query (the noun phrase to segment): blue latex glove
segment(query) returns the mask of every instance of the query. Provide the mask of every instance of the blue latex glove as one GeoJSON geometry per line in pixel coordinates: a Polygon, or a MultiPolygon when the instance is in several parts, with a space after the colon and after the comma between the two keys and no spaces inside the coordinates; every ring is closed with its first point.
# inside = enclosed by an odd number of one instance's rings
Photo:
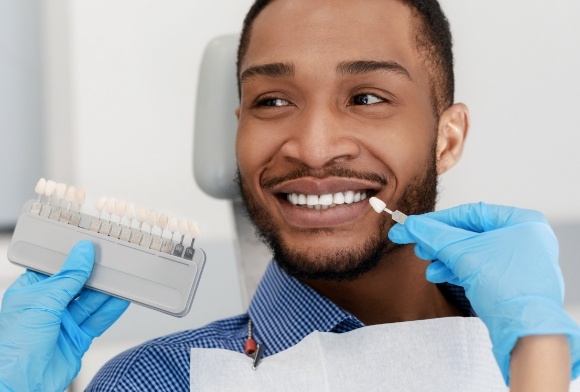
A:
{"type": "Polygon", "coordinates": [[[91,273],[94,261],[94,247],[89,241],[80,241],[71,251],[61,270],[51,277],[28,271],[10,286],[4,296],[0,313],[0,391],[63,391],[79,372],[83,355],[89,347],[93,338],[99,336],[118,319],[128,306],[128,302],[102,293],[82,288],[91,273]]]}
{"type": "Polygon", "coordinates": [[[518,338],[529,335],[564,334],[568,336],[572,355],[572,379],[580,375],[580,328],[563,310],[564,283],[558,261],[558,241],[542,213],[534,211],[479,203],[464,205],[455,208],[417,216],[409,216],[404,225],[397,224],[389,231],[389,237],[393,242],[401,244],[416,243],[415,252],[418,257],[427,260],[436,260],[427,268],[426,279],[434,283],[449,282],[464,287],[466,295],[475,311],[488,328],[493,346],[493,352],[508,386],[510,356],[518,338]]]}

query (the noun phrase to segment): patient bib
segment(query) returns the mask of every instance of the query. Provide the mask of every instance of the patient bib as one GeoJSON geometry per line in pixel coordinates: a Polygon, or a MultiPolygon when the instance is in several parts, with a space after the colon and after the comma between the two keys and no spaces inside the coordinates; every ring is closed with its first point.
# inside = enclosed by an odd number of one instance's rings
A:
{"type": "MultiPolygon", "coordinates": [[[[286,350],[262,359],[256,370],[252,370],[252,359],[240,353],[222,349],[195,348],[191,350],[190,371],[190,391],[317,391],[482,391],[508,391],[491,351],[491,344],[486,326],[477,318],[451,317],[371,326],[340,334],[315,331],[307,336],[298,344],[286,350]]],[[[571,391],[580,391],[578,382],[571,391]]]]}

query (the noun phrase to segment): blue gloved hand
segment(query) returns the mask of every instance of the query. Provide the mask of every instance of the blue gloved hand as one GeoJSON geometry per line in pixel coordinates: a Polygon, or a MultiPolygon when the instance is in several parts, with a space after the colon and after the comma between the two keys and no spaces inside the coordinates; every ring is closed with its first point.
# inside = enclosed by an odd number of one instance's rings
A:
{"type": "Polygon", "coordinates": [[[466,295],[475,311],[488,328],[493,346],[493,352],[508,386],[510,356],[518,338],[530,335],[565,334],[569,339],[572,356],[572,378],[580,375],[580,328],[563,310],[564,283],[558,261],[558,245],[556,237],[542,214],[535,211],[479,203],[464,205],[450,209],[417,216],[409,216],[404,225],[397,224],[389,231],[389,237],[393,242],[401,244],[416,243],[415,252],[418,257],[427,260],[436,260],[427,268],[426,278],[433,283],[449,282],[464,287],[466,295]]]}
{"type": "Polygon", "coordinates": [[[79,372],[82,357],[89,347],[93,338],[100,335],[119,318],[128,306],[129,302],[101,293],[83,288],[92,270],[94,259],[94,247],[89,241],[80,241],[71,251],[61,270],[51,277],[28,271],[10,286],[4,296],[0,313],[0,389],[11,391],[63,391],[79,372]]]}

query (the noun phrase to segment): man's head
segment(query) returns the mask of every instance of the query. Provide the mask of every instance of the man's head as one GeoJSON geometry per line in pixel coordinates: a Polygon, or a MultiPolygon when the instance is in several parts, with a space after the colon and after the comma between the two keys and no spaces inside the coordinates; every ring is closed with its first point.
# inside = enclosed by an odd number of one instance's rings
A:
{"type": "Polygon", "coordinates": [[[373,268],[379,261],[392,259],[396,248],[387,241],[386,232],[392,223],[383,215],[377,215],[363,198],[375,195],[385,201],[389,207],[410,214],[423,213],[434,209],[437,191],[437,175],[443,173],[459,159],[467,126],[467,114],[464,105],[453,105],[453,78],[450,36],[446,20],[436,3],[405,0],[280,0],[264,1],[258,0],[246,18],[238,58],[240,89],[239,127],[236,146],[240,187],[250,215],[261,235],[274,251],[275,258],[290,273],[307,278],[352,279],[373,268]],[[311,209],[303,205],[304,198],[314,203],[315,196],[323,196],[311,209]],[[331,207],[322,206],[329,195],[335,195],[331,207]]]}
{"type": "MultiPolygon", "coordinates": [[[[438,115],[454,102],[454,78],[452,44],[452,38],[448,22],[437,0],[397,0],[409,7],[413,13],[414,17],[412,28],[414,37],[415,48],[423,59],[431,77],[431,90],[434,110],[438,115]]],[[[256,0],[246,15],[241,33],[237,56],[238,91],[241,97],[241,86],[239,77],[241,73],[241,65],[248,48],[251,37],[251,30],[253,22],[263,9],[275,0],[256,0]]]]}

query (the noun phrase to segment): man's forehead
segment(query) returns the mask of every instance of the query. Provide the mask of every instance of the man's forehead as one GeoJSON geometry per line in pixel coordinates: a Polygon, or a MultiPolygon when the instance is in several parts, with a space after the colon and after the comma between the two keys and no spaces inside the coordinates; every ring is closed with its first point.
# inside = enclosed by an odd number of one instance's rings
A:
{"type": "Polygon", "coordinates": [[[316,63],[322,61],[332,62],[333,67],[346,60],[411,61],[414,53],[412,36],[412,14],[410,8],[395,0],[361,0],[357,1],[345,0],[275,0],[258,15],[252,26],[249,46],[241,65],[241,71],[252,66],[271,63],[295,63],[301,59],[316,63]]]}

